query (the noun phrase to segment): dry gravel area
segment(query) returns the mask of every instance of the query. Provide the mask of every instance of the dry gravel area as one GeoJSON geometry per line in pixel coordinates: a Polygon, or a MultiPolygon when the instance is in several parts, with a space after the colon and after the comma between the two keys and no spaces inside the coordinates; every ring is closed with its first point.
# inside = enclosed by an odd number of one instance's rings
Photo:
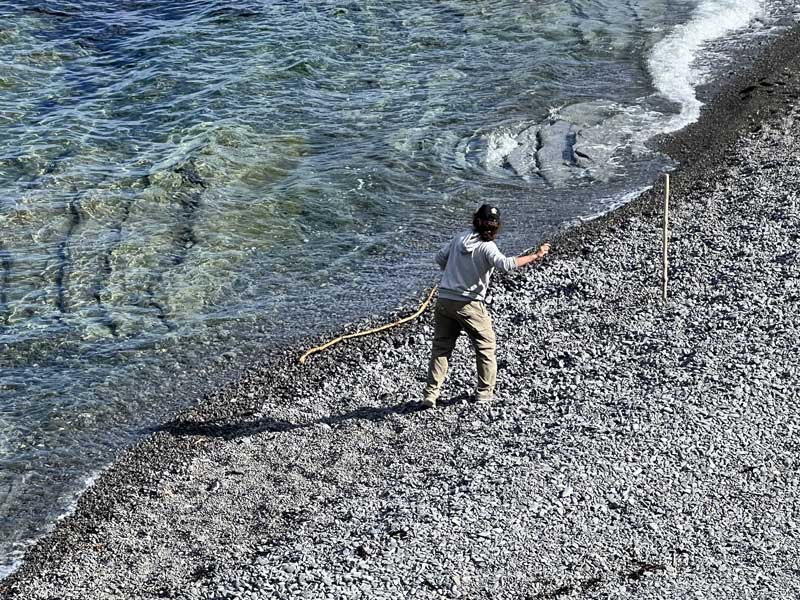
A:
{"type": "Polygon", "coordinates": [[[22,569],[0,584],[0,596],[7,599],[198,598],[782,598],[800,598],[800,357],[800,201],[798,35],[796,30],[723,93],[697,125],[665,145],[685,165],[674,176],[670,300],[660,302],[660,186],[630,206],[558,238],[548,259],[536,268],[495,279],[492,308],[499,340],[500,385],[493,405],[475,404],[466,397],[474,378],[473,353],[464,339],[459,343],[441,408],[419,409],[431,332],[430,312],[409,327],[339,346],[298,366],[299,348],[279,350],[124,454],[82,497],[77,510],[31,551],[22,569]]]}

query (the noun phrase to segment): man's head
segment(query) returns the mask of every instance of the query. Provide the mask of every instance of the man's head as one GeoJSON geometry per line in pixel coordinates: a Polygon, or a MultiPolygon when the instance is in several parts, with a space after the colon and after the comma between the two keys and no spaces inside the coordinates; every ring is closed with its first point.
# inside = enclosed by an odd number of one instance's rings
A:
{"type": "Polygon", "coordinates": [[[484,203],[474,214],[473,219],[473,226],[475,230],[479,235],[483,241],[493,241],[498,234],[501,226],[500,219],[500,212],[498,208],[484,203]]]}

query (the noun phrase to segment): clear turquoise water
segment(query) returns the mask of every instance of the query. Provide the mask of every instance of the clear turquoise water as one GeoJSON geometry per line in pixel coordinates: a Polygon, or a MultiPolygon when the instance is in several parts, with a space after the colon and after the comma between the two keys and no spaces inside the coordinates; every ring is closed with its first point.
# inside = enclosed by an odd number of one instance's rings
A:
{"type": "Polygon", "coordinates": [[[708,53],[709,41],[761,35],[792,12],[782,4],[747,0],[510,1],[450,0],[419,6],[392,0],[356,2],[201,2],[78,0],[67,2],[4,2],[0,8],[0,575],[69,506],[88,478],[148,427],[194,399],[231,365],[256,359],[261,349],[409,303],[435,278],[430,252],[483,201],[501,205],[507,223],[501,245],[510,253],[522,251],[569,224],[613,208],[649,184],[668,163],[645,145],[654,134],[679,128],[697,117],[696,86],[726,59],[708,53]],[[543,140],[555,139],[565,126],[584,159],[561,161],[534,154],[543,140]]]}

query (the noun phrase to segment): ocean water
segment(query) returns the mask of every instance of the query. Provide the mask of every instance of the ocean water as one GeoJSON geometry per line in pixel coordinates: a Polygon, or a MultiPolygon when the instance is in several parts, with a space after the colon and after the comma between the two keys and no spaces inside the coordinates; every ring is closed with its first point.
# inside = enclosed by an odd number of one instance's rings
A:
{"type": "Polygon", "coordinates": [[[484,201],[501,205],[506,223],[500,247],[517,254],[574,223],[613,209],[647,188],[670,163],[647,145],[655,135],[680,129],[700,116],[699,85],[725,77],[735,49],[779,32],[798,18],[795,2],[760,0],[443,0],[418,6],[393,0],[330,2],[247,0],[241,2],[144,0],[9,1],[0,4],[0,576],[9,573],[33,539],[45,532],[116,453],[270,345],[280,345],[415,301],[436,276],[430,253],[484,201]]]}

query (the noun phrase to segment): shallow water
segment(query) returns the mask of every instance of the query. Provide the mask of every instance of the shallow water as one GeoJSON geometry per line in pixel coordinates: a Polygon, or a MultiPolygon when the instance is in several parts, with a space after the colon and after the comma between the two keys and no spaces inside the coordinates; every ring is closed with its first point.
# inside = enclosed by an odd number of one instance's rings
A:
{"type": "Polygon", "coordinates": [[[0,7],[0,465],[0,570],[11,565],[26,545],[68,507],[86,479],[147,428],[198,396],[228,365],[256,359],[263,345],[277,344],[410,302],[436,277],[429,254],[484,201],[501,205],[507,222],[500,245],[510,253],[528,248],[565,226],[613,208],[647,186],[669,163],[645,145],[654,135],[682,127],[698,117],[697,87],[727,60],[706,50],[710,41],[766,35],[794,18],[788,3],[751,0],[545,1],[532,3],[451,0],[420,8],[392,0],[334,3],[244,1],[240,3],[144,1],[75,1],[69,2],[9,2],[0,7]]]}

